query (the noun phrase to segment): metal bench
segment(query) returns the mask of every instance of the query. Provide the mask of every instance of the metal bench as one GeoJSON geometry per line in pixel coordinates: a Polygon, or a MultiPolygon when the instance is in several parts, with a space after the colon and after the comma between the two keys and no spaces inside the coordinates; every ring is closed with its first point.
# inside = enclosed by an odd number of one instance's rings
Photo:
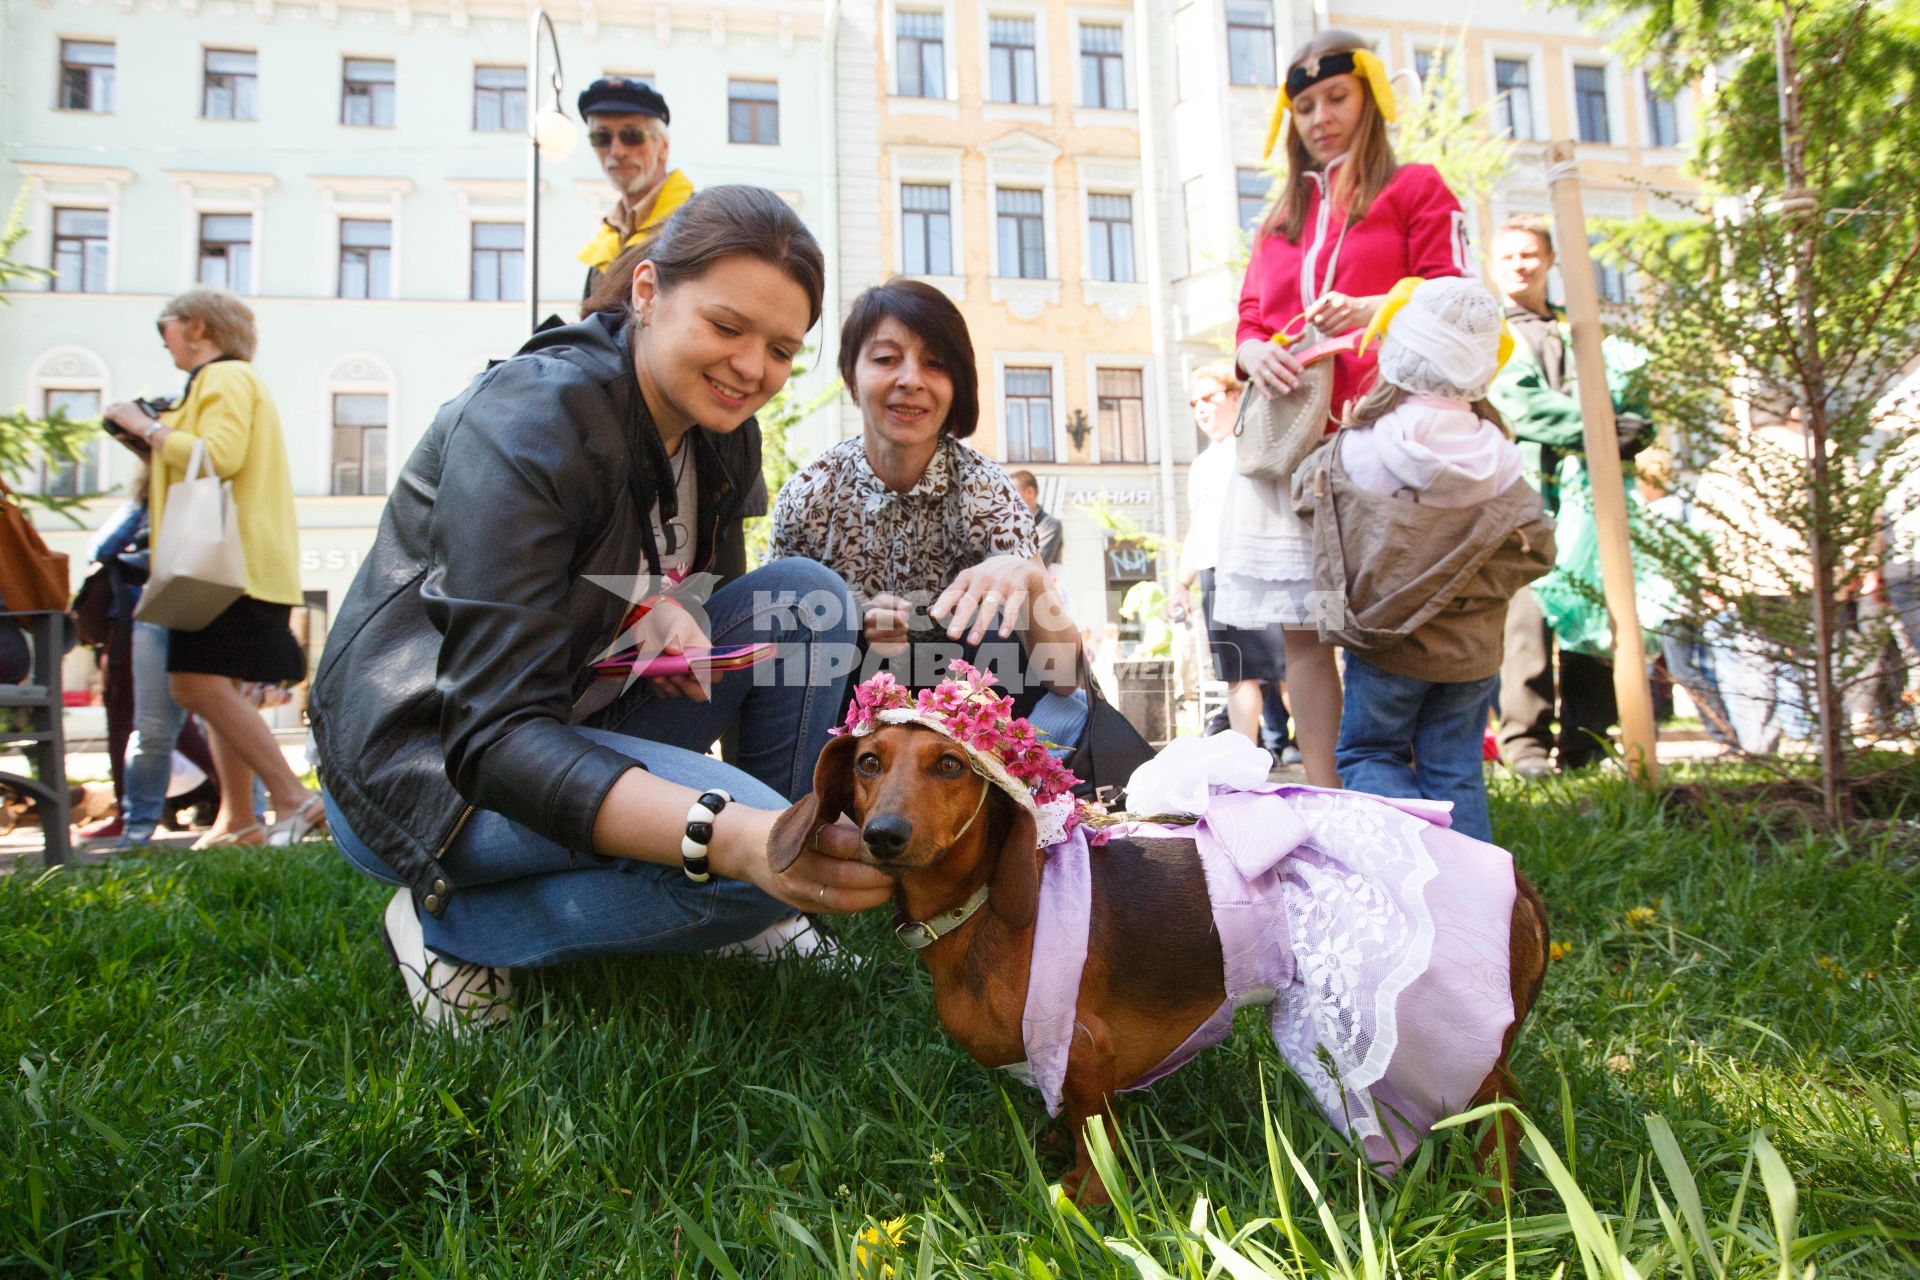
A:
{"type": "Polygon", "coordinates": [[[33,612],[0,612],[0,625],[24,625],[33,647],[33,667],[30,684],[0,685],[0,749],[21,745],[37,777],[28,777],[0,771],[0,788],[33,799],[42,823],[46,865],[64,864],[70,853],[70,796],[65,767],[64,710],[60,668],[70,621],[64,612],[41,611],[33,612]],[[24,712],[25,726],[16,728],[17,713],[24,712]]]}

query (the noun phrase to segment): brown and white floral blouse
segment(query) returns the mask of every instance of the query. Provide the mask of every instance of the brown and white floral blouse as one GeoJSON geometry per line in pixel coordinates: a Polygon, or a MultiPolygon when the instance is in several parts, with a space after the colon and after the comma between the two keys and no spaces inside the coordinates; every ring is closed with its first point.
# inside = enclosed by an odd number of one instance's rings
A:
{"type": "Polygon", "coordinates": [[[1007,472],[996,462],[950,437],[943,437],[921,479],[905,494],[891,492],[870,467],[862,438],[855,437],[830,447],[780,488],[766,557],[803,556],[817,560],[841,574],[861,600],[888,593],[931,603],[961,571],[998,554],[1036,556],[1038,548],[1031,515],[1007,472]]]}

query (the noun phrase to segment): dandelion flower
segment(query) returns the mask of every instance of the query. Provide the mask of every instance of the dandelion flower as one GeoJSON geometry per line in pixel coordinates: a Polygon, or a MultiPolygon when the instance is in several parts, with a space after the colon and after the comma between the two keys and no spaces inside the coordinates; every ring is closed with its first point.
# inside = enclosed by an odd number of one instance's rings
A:
{"type": "Polygon", "coordinates": [[[1627,912],[1625,919],[1629,928],[1640,929],[1651,927],[1657,921],[1657,912],[1653,907],[1639,906],[1631,909],[1627,912]]]}
{"type": "Polygon", "coordinates": [[[865,1228],[860,1234],[856,1242],[856,1271],[863,1276],[874,1275],[885,1277],[893,1275],[893,1267],[881,1260],[877,1273],[869,1270],[869,1246],[877,1249],[883,1240],[892,1249],[896,1249],[905,1242],[907,1218],[899,1217],[865,1228]]]}
{"type": "Polygon", "coordinates": [[[1558,962],[1567,958],[1571,953],[1572,947],[1567,943],[1555,941],[1550,943],[1549,956],[1551,961],[1558,962]]]}

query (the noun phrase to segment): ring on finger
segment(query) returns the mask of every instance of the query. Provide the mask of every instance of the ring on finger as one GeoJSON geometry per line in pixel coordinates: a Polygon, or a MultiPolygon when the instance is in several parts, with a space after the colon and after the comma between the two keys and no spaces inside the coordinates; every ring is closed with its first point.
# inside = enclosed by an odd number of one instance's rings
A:
{"type": "Polygon", "coordinates": [[[819,902],[824,906],[826,899],[826,892],[827,886],[822,882],[818,887],[818,892],[817,894],[819,902]]]}

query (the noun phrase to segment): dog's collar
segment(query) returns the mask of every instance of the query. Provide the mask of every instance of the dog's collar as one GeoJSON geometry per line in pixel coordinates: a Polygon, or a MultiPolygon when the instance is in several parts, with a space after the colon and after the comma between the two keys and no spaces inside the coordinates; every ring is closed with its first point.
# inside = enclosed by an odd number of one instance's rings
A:
{"type": "Polygon", "coordinates": [[[959,907],[938,914],[926,921],[905,919],[897,920],[895,927],[896,936],[903,945],[914,951],[923,950],[970,919],[989,898],[989,885],[984,883],[959,907]]]}

